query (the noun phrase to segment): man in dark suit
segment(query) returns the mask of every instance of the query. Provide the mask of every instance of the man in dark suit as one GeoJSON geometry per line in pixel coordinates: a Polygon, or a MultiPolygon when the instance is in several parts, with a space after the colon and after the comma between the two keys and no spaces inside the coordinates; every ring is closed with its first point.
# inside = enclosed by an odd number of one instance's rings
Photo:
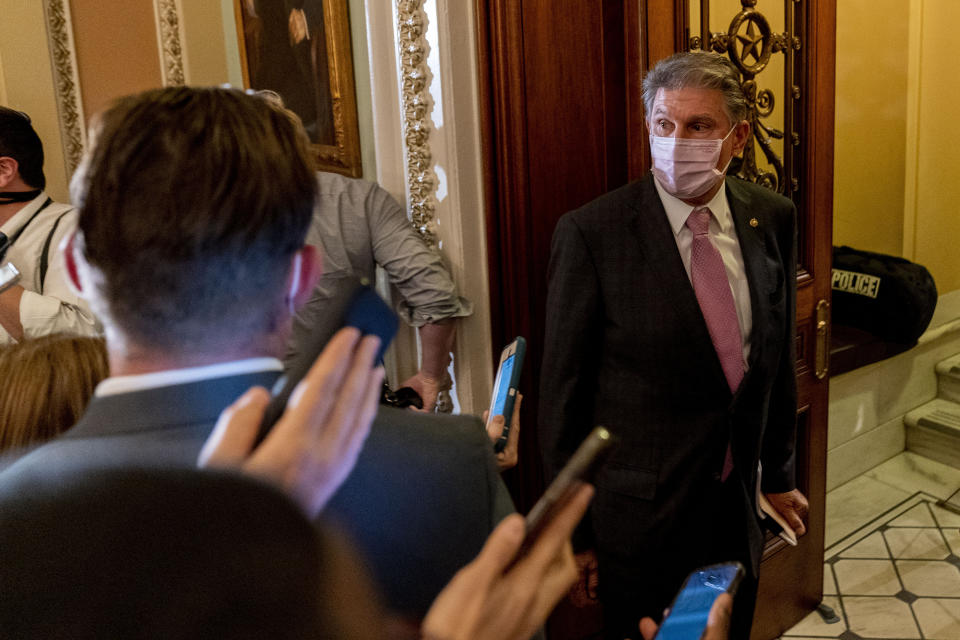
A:
{"type": "Polygon", "coordinates": [[[795,208],[790,201],[769,190],[724,174],[733,156],[741,153],[748,139],[747,104],[736,70],[721,55],[683,52],[660,62],[644,79],[644,94],[654,173],[563,216],[556,227],[551,255],[540,416],[541,437],[548,463],[555,473],[594,424],[603,424],[620,437],[620,444],[597,479],[597,495],[591,508],[591,528],[597,550],[606,633],[612,638],[635,637],[640,616],[659,617],[690,570],[705,564],[738,559],[748,570],[735,604],[732,637],[748,637],[763,539],[756,511],[758,489],[802,533],[807,501],[795,488],[794,467],[796,396],[794,354],[795,272],[795,208]]]}
{"type": "MultiPolygon", "coordinates": [[[[272,386],[281,373],[280,361],[293,314],[315,288],[320,258],[304,243],[317,192],[305,133],[273,102],[235,90],[178,88],[156,90],[122,99],[103,113],[74,182],[73,198],[80,211],[77,231],[66,249],[67,271],[106,326],[111,376],[102,383],[82,420],[62,437],[21,458],[4,472],[4,483],[43,468],[123,466],[193,466],[220,412],[252,385],[272,386]]],[[[428,416],[384,408],[378,415],[356,467],[325,512],[352,534],[393,610],[419,617],[457,570],[475,557],[495,524],[513,508],[497,472],[489,440],[477,418],[428,416]]]]}

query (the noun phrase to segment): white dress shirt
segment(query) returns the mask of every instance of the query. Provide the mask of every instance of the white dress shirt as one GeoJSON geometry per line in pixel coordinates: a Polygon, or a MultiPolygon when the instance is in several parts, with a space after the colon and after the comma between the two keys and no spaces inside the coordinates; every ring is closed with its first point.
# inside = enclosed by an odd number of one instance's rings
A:
{"type": "Polygon", "coordinates": [[[267,357],[259,357],[200,366],[140,374],[109,377],[99,383],[94,393],[96,397],[101,397],[190,383],[199,381],[260,372],[282,371],[282,364],[278,359],[267,357]]]}
{"type": "MultiPolygon", "coordinates": [[[[75,294],[68,283],[60,243],[76,226],[77,212],[71,206],[52,202],[34,220],[29,220],[47,200],[47,194],[43,192],[0,226],[0,232],[11,238],[30,221],[22,233],[8,250],[4,261],[13,263],[21,273],[18,285],[24,288],[20,304],[20,319],[25,337],[31,338],[58,332],[66,332],[81,335],[99,335],[100,326],[86,302],[75,294]],[[40,265],[45,243],[55,224],[57,225],[49,246],[46,279],[41,283],[40,265]]],[[[0,325],[0,345],[12,344],[15,339],[0,325]]]]}
{"type": "MultiPolygon", "coordinates": [[[[709,225],[708,237],[719,252],[723,261],[733,297],[740,328],[743,349],[744,369],[746,373],[750,349],[750,335],[752,327],[752,320],[749,285],[734,223],[727,198],[725,188],[721,188],[711,201],[705,205],[712,213],[709,225]]],[[[695,208],[666,192],[655,177],[654,182],[670,223],[685,270],[690,278],[691,249],[693,233],[686,225],[686,220],[695,208]]]]}

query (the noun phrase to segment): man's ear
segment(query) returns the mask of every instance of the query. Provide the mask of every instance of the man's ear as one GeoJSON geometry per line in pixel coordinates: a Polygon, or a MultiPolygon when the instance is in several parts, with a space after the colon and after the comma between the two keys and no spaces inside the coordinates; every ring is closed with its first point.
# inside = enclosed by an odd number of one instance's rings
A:
{"type": "Polygon", "coordinates": [[[60,247],[65,263],[68,279],[68,284],[77,296],[83,297],[83,292],[78,269],[76,239],[77,231],[75,230],[65,237],[62,246],[60,247]]]}
{"type": "Polygon", "coordinates": [[[737,125],[733,133],[733,155],[738,156],[743,152],[750,134],[750,123],[746,120],[742,120],[737,125]]]}
{"type": "Polygon", "coordinates": [[[19,166],[17,160],[8,156],[0,156],[0,190],[4,189],[5,187],[16,179],[19,173],[19,166]]]}
{"type": "Polygon", "coordinates": [[[321,275],[322,259],[315,246],[306,245],[295,253],[291,261],[291,267],[287,285],[287,300],[291,313],[294,313],[307,302],[321,275]]]}

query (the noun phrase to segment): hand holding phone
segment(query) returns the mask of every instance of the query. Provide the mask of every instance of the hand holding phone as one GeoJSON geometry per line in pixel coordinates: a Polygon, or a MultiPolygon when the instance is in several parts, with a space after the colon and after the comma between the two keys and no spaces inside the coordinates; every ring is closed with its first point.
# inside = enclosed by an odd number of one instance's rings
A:
{"type": "Polygon", "coordinates": [[[356,328],[344,328],[335,334],[297,388],[283,414],[262,444],[254,447],[254,441],[270,398],[262,387],[252,388],[222,413],[198,460],[199,467],[239,468],[248,474],[272,482],[294,499],[310,518],[317,516],[352,471],[377,411],[383,368],[375,366],[379,339],[371,336],[362,336],[356,328]]]}
{"type": "MultiPolygon", "coordinates": [[[[364,281],[357,280],[355,292],[343,299],[349,301],[344,309],[330,308],[329,313],[340,313],[343,318],[343,325],[359,329],[362,335],[377,335],[380,339],[380,346],[374,362],[380,362],[385,351],[395,335],[398,324],[398,317],[381,298],[377,292],[364,281]]],[[[270,429],[283,413],[290,395],[296,386],[311,368],[328,342],[328,336],[320,334],[307,344],[274,386],[271,400],[265,411],[256,442],[258,444],[263,441],[270,429]]]]}
{"type": "Polygon", "coordinates": [[[532,636],[579,577],[570,540],[573,531],[582,518],[593,495],[593,488],[582,484],[546,527],[530,550],[520,558],[524,527],[522,518],[515,514],[508,516],[493,530],[476,559],[458,572],[435,600],[421,626],[422,637],[479,640],[522,640],[532,636]]]}
{"type": "Polygon", "coordinates": [[[490,404],[486,426],[489,430],[491,422],[495,416],[500,415],[504,416],[504,427],[494,446],[494,450],[497,454],[503,451],[508,442],[515,401],[527,343],[523,337],[517,337],[514,341],[507,345],[501,353],[500,359],[494,384],[494,389],[490,404]]]}
{"type": "Polygon", "coordinates": [[[593,478],[611,451],[617,439],[604,427],[597,425],[581,444],[570,459],[531,510],[526,517],[526,534],[520,555],[533,544],[540,533],[551,521],[584,483],[592,482],[593,478]]]}
{"type": "MultiPolygon", "coordinates": [[[[672,603],[655,636],[655,640],[699,640],[707,629],[713,611],[719,597],[724,593],[732,598],[744,574],[744,567],[737,561],[702,567],[690,573],[672,603]]],[[[729,616],[725,616],[727,624],[729,616]]]]}
{"type": "Polygon", "coordinates": [[[500,440],[504,431],[508,431],[507,445],[498,453],[495,446],[495,457],[498,469],[501,473],[516,466],[519,460],[520,415],[522,408],[523,394],[517,392],[510,426],[505,425],[506,420],[504,416],[490,416],[488,411],[484,412],[483,419],[488,425],[486,429],[488,437],[494,445],[500,440]]]}

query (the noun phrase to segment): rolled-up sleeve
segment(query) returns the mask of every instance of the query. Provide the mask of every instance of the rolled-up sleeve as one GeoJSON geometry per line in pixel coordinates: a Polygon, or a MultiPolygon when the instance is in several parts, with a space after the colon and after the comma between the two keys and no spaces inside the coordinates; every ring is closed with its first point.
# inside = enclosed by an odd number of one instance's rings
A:
{"type": "MultiPolygon", "coordinates": [[[[76,227],[76,211],[57,212],[54,207],[65,207],[54,204],[49,210],[54,214],[48,224],[33,224],[15,246],[24,252],[18,252],[12,261],[18,264],[24,276],[20,283],[24,288],[20,302],[19,312],[24,338],[34,338],[54,333],[69,333],[86,336],[99,335],[102,331],[101,325],[86,302],[69,285],[61,248],[63,241],[76,227]],[[43,278],[39,265],[45,248],[47,249],[47,271],[43,278]],[[48,247],[46,242],[53,220],[58,220],[48,247]]],[[[9,343],[13,339],[0,326],[0,343],[9,343]]]]}
{"type": "Polygon", "coordinates": [[[460,296],[450,273],[438,252],[430,248],[412,226],[401,206],[383,189],[377,186],[369,192],[365,205],[375,261],[385,270],[391,283],[397,288],[403,300],[398,306],[398,312],[409,324],[416,327],[450,318],[464,317],[472,314],[473,306],[470,301],[460,296]]]}

